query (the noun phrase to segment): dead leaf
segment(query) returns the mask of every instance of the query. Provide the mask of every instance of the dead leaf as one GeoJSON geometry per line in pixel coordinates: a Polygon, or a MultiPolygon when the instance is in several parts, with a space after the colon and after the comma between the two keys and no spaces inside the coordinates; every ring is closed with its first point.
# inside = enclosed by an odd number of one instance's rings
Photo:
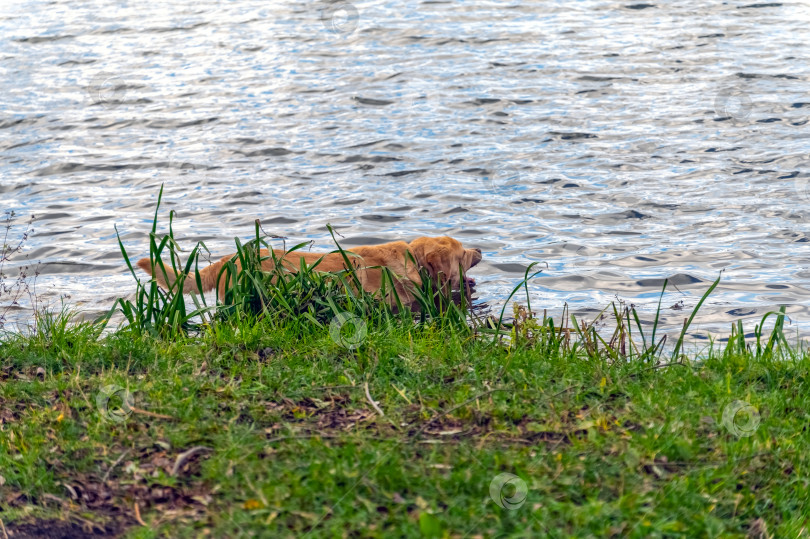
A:
{"type": "Polygon", "coordinates": [[[244,509],[249,510],[254,510],[259,509],[263,507],[263,505],[259,500],[253,499],[249,499],[244,502],[243,507],[244,509]]]}
{"type": "Polygon", "coordinates": [[[747,536],[748,539],[770,539],[770,535],[768,533],[767,525],[764,519],[758,518],[751,523],[747,536]]]}

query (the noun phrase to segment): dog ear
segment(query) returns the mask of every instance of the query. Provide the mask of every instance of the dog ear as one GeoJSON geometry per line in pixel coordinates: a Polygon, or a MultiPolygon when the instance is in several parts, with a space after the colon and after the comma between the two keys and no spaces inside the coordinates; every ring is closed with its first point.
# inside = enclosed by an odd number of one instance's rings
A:
{"type": "Polygon", "coordinates": [[[459,259],[448,249],[444,247],[428,252],[425,258],[425,266],[431,277],[437,281],[440,287],[449,281],[453,285],[459,281],[458,272],[459,259]]]}
{"type": "Polygon", "coordinates": [[[480,249],[465,249],[463,257],[463,267],[466,272],[471,268],[478,264],[482,259],[482,255],[480,249]]]}
{"type": "Polygon", "coordinates": [[[409,247],[420,267],[424,267],[432,280],[441,285],[448,283],[452,286],[458,286],[460,280],[459,263],[465,263],[463,249],[459,243],[449,238],[432,238],[422,237],[410,242],[409,247]]]}

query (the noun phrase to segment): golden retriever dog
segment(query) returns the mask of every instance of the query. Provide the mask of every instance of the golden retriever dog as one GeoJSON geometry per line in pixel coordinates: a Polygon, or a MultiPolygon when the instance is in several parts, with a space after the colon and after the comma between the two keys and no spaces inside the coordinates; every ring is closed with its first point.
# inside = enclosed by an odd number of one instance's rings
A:
{"type": "MultiPolygon", "coordinates": [[[[465,249],[457,239],[445,237],[420,237],[409,243],[399,241],[370,246],[359,246],[346,251],[347,257],[352,264],[364,290],[371,293],[381,291],[383,276],[382,267],[390,269],[394,276],[396,289],[401,301],[406,304],[414,302],[413,287],[421,287],[420,269],[424,268],[433,281],[439,286],[459,289],[462,284],[475,284],[471,278],[462,283],[461,267],[465,273],[482,260],[481,249],[465,249]]],[[[275,258],[290,272],[298,271],[302,258],[308,266],[319,262],[315,269],[322,272],[337,272],[347,269],[344,259],[340,252],[326,253],[316,253],[297,251],[287,252],[283,250],[274,249],[275,258]]],[[[232,255],[226,256],[199,271],[203,293],[217,288],[218,298],[224,299],[227,280],[221,270],[232,258],[239,272],[240,261],[232,255]]],[[[169,288],[175,281],[176,275],[169,265],[165,264],[166,276],[160,267],[154,268],[149,258],[143,258],[136,264],[153,277],[162,288],[169,288]]],[[[266,249],[261,249],[262,270],[271,271],[276,263],[266,249]]],[[[183,293],[200,292],[192,274],[185,279],[183,293]]]]}

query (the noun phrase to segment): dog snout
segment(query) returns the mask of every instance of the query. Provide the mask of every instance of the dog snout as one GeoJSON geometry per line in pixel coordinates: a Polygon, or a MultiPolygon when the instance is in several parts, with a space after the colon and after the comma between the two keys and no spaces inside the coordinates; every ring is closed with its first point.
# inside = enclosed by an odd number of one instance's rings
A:
{"type": "Polygon", "coordinates": [[[472,249],[472,262],[470,266],[471,267],[472,267],[478,264],[482,259],[482,253],[480,248],[474,248],[476,249],[472,249]]]}

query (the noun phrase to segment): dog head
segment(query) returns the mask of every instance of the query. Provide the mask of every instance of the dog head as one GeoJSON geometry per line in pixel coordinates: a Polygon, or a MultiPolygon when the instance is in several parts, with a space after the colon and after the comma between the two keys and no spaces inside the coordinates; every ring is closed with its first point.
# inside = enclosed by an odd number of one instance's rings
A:
{"type": "Polygon", "coordinates": [[[452,238],[444,236],[435,238],[427,237],[421,237],[414,240],[409,244],[409,248],[419,266],[425,268],[432,279],[440,285],[447,283],[454,289],[460,288],[461,278],[460,267],[465,273],[482,260],[481,249],[465,249],[460,242],[452,238]]]}

